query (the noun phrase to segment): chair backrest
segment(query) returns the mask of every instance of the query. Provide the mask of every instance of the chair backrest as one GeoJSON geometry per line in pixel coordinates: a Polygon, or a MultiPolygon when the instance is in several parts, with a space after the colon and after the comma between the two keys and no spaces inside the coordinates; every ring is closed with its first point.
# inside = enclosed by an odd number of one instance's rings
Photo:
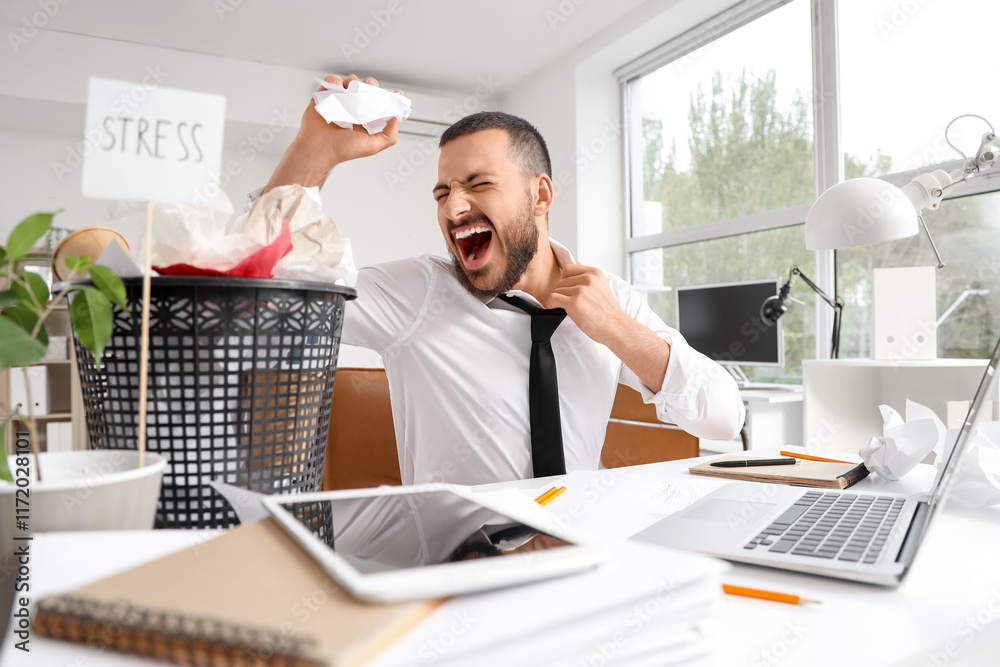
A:
{"type": "Polygon", "coordinates": [[[348,368],[344,367],[337,370],[333,397],[322,489],[328,490],[372,487],[385,484],[398,486],[401,482],[388,384],[384,368],[348,368]]]}
{"type": "Polygon", "coordinates": [[[601,455],[601,461],[605,467],[612,468],[686,458],[699,456],[699,439],[674,425],[664,424],[657,419],[655,406],[643,403],[641,395],[629,387],[619,384],[601,455]]]}
{"type": "MultiPolygon", "coordinates": [[[[388,384],[384,368],[338,368],[335,384],[323,482],[323,490],[372,487],[384,484],[399,485],[401,481],[388,384]]],[[[655,408],[642,402],[641,395],[625,385],[619,385],[612,411],[601,456],[602,463],[609,468],[699,456],[698,439],[675,426],[663,424],[657,418],[655,408]]]]}

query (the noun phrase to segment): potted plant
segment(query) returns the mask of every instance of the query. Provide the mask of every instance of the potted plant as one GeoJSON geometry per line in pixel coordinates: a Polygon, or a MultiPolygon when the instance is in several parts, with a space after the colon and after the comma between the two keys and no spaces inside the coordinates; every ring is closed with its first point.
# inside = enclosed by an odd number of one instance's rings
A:
{"type": "MultiPolygon", "coordinates": [[[[165,459],[150,452],[140,469],[138,452],[95,450],[63,452],[40,452],[30,395],[25,415],[9,405],[10,414],[0,415],[0,538],[3,542],[0,555],[12,544],[11,536],[39,531],[150,528],[153,523],[165,459]],[[27,426],[26,432],[11,438],[6,436],[16,418],[27,426]]],[[[57,294],[51,298],[48,285],[39,275],[19,268],[19,261],[49,232],[54,214],[40,213],[28,217],[10,232],[6,246],[0,246],[0,274],[9,287],[0,293],[0,368],[13,371],[39,362],[46,353],[48,342],[45,323],[70,292],[76,292],[67,309],[75,338],[99,360],[112,332],[112,302],[127,311],[124,286],[116,274],[105,267],[91,265],[90,257],[69,257],[66,264],[77,276],[88,270],[92,285],[62,283],[57,294]]]]}

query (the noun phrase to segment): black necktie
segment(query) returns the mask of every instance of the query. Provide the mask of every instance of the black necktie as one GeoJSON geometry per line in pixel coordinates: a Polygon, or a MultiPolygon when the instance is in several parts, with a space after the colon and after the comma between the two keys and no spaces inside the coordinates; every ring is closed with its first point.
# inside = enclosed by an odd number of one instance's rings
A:
{"type": "Polygon", "coordinates": [[[500,298],[531,315],[531,336],[532,342],[529,373],[529,412],[533,473],[535,478],[566,473],[562,438],[557,375],[554,357],[550,341],[552,335],[566,316],[566,311],[561,308],[547,310],[536,306],[518,297],[501,294],[500,298]]]}

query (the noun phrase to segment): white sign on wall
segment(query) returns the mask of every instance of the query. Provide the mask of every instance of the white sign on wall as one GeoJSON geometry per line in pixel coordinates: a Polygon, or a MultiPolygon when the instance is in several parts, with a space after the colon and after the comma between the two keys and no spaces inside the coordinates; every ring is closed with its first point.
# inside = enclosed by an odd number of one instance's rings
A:
{"type": "Polygon", "coordinates": [[[212,188],[220,169],[225,115],[225,100],[222,96],[92,77],[89,82],[85,135],[91,148],[85,155],[82,176],[83,196],[94,198],[190,203],[205,199],[206,188],[212,188]]]}

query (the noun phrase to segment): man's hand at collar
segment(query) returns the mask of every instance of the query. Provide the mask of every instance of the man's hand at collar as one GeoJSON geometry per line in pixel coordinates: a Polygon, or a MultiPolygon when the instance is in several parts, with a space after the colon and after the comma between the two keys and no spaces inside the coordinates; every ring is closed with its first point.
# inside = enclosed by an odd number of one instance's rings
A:
{"type": "MultiPolygon", "coordinates": [[[[397,143],[400,123],[398,119],[391,119],[382,132],[369,135],[366,129],[356,125],[351,129],[344,129],[334,124],[329,124],[315,109],[315,101],[310,97],[309,103],[303,114],[299,131],[287,150],[263,192],[282,185],[297,184],[307,187],[322,187],[334,166],[349,160],[373,155],[397,143]]],[[[326,77],[326,82],[346,87],[352,82],[360,79],[353,74],[346,79],[333,75],[326,77]]],[[[378,87],[377,80],[368,76],[363,82],[378,87]]]]}
{"type": "Polygon", "coordinates": [[[544,304],[546,308],[564,308],[571,319],[588,337],[606,346],[653,392],[657,392],[662,385],[670,355],[670,346],[650,329],[632,318],[623,310],[614,297],[603,272],[599,269],[577,263],[562,267],[562,276],[544,304]]]}

